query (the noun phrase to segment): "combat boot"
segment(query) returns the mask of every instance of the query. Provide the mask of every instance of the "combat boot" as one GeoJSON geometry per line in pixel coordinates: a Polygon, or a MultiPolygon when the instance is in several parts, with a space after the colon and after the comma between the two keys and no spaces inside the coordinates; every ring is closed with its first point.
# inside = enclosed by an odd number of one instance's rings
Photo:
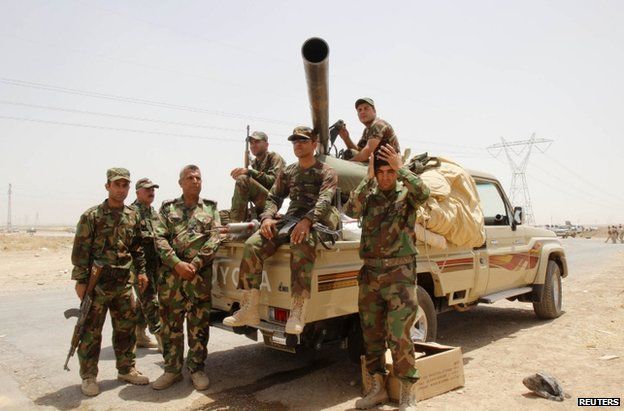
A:
{"type": "Polygon", "coordinates": [[[254,326],[260,324],[259,307],[259,301],[260,291],[257,289],[252,289],[242,291],[242,298],[240,304],[240,309],[238,310],[231,316],[226,317],[223,321],[224,325],[232,327],[249,326],[254,326]]]}
{"type": "Polygon", "coordinates": [[[118,373],[118,380],[127,382],[136,385],[145,385],[149,383],[149,378],[141,373],[133,367],[129,371],[128,373],[124,374],[118,373]]]}
{"type": "Polygon", "coordinates": [[[416,397],[414,390],[414,385],[412,382],[401,380],[401,390],[399,408],[400,411],[415,411],[417,402],[416,397]]]}
{"type": "Polygon", "coordinates": [[[355,407],[358,409],[367,409],[378,405],[388,401],[388,395],[385,387],[384,380],[384,376],[380,374],[376,373],[370,376],[371,385],[369,390],[363,398],[359,399],[355,402],[355,407]]]}
{"type": "Polygon", "coordinates": [[[307,304],[309,299],[303,297],[298,295],[294,295],[291,300],[291,308],[289,316],[285,328],[285,332],[289,334],[301,334],[305,326],[305,315],[307,304]]]}
{"type": "Polygon", "coordinates": [[[82,393],[87,396],[96,396],[100,393],[99,386],[96,381],[96,377],[88,377],[90,378],[83,379],[82,383],[81,388],[82,393]]]}
{"type": "Polygon", "coordinates": [[[201,391],[205,390],[209,387],[210,381],[208,377],[205,373],[205,372],[200,370],[190,374],[193,385],[194,386],[196,390],[201,391]]]}
{"type": "Polygon", "coordinates": [[[183,377],[181,373],[173,373],[165,372],[158,378],[152,383],[152,388],[156,390],[162,390],[168,388],[175,383],[181,381],[183,377]]]}
{"type": "Polygon", "coordinates": [[[158,348],[157,344],[147,335],[146,330],[146,326],[136,325],[136,341],[137,347],[142,348],[158,348]]]}

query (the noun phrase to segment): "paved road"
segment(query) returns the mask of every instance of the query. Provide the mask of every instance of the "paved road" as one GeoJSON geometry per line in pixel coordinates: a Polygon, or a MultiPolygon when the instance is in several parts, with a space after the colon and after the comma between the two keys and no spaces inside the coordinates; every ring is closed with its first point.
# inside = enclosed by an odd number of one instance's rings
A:
{"type": "MultiPolygon", "coordinates": [[[[77,302],[73,290],[50,291],[6,295],[0,301],[0,409],[22,409],[41,407],[61,410],[76,408],[99,409],[150,409],[157,405],[159,409],[201,408],[208,409],[220,409],[229,406],[235,409],[350,408],[359,394],[359,367],[348,362],[345,352],[335,347],[327,347],[321,352],[305,352],[296,356],[271,350],[246,338],[215,328],[211,329],[208,370],[213,385],[204,393],[195,392],[188,380],[164,392],[155,392],[151,388],[128,386],[117,381],[110,338],[111,334],[110,323],[106,324],[100,364],[101,395],[88,400],[80,394],[77,358],[73,358],[70,363],[71,373],[62,370],[74,321],[64,320],[61,312],[77,302]]],[[[562,241],[566,248],[571,274],[569,281],[589,270],[599,270],[601,263],[607,264],[617,253],[624,251],[624,245],[605,245],[600,240],[567,239],[562,241]]],[[[138,354],[138,368],[152,379],[161,374],[162,358],[155,350],[139,349],[138,354]]],[[[453,325],[460,314],[453,313],[449,316],[441,316],[439,330],[442,342],[458,341],[460,336],[454,334],[453,325]]],[[[472,340],[465,351],[487,344],[490,340],[472,340]]]]}

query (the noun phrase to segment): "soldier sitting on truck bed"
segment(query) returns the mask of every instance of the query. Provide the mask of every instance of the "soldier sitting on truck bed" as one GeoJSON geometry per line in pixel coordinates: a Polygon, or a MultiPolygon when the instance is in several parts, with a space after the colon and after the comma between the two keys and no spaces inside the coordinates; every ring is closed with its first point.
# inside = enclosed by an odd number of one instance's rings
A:
{"type": "Polygon", "coordinates": [[[251,168],[236,168],[232,170],[231,177],[236,180],[235,190],[232,198],[230,216],[230,223],[245,221],[247,204],[250,200],[258,210],[263,210],[269,191],[274,183],[278,173],[284,167],[285,163],[282,157],[278,153],[268,151],[269,143],[266,133],[259,131],[255,131],[247,138],[250,150],[255,157],[251,164],[251,168]]]}
{"type": "Polygon", "coordinates": [[[311,275],[316,256],[317,234],[310,230],[313,224],[320,222],[335,230],[338,218],[330,222],[331,217],[337,217],[336,209],[331,204],[337,185],[337,175],[334,169],[320,162],[314,155],[318,142],[318,136],[308,127],[297,127],[287,139],[293,143],[294,154],[298,157],[298,162],[290,165],[281,171],[269,194],[264,211],[261,216],[262,222],[261,228],[246,241],[240,268],[240,279],[238,287],[244,289],[241,301],[241,308],[231,316],[224,319],[223,324],[234,327],[249,325],[254,326],[259,324],[259,295],[264,261],[276,252],[281,245],[290,242],[291,260],[291,285],[292,295],[290,315],[285,327],[285,332],[291,334],[300,334],[305,324],[305,309],[311,293],[311,275]],[[286,197],[290,198],[289,207],[284,217],[279,220],[275,219],[277,213],[286,197]]]}
{"type": "Polygon", "coordinates": [[[345,124],[340,130],[339,134],[349,149],[356,153],[350,160],[354,161],[365,162],[369,159],[370,155],[374,152],[379,144],[383,141],[393,146],[394,150],[400,154],[400,148],[397,137],[391,125],[386,121],[377,116],[374,102],[371,98],[365,97],[356,100],[355,106],[359,120],[366,126],[357,145],[353,144],[345,124]]]}
{"type": "Polygon", "coordinates": [[[354,218],[361,218],[362,233],[360,243],[360,257],[365,261],[358,278],[359,283],[358,306],[365,347],[366,366],[372,382],[371,388],[365,397],[356,401],[356,409],[370,408],[388,400],[383,378],[386,372],[385,361],[386,344],[391,350],[393,361],[393,372],[401,381],[400,410],[415,409],[416,400],[412,389],[419,376],[415,363],[414,348],[409,329],[414,325],[418,308],[416,293],[416,246],[414,240],[414,228],[418,206],[428,198],[429,190],[419,177],[404,166],[400,155],[389,145],[382,145],[369,159],[368,174],[353,192],[345,206],[345,213],[354,218]]]}

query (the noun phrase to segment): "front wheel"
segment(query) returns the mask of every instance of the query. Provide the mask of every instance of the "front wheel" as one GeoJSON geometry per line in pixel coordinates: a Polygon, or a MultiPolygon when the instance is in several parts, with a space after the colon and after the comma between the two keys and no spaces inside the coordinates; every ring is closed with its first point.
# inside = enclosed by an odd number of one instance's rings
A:
{"type": "Polygon", "coordinates": [[[542,299],[540,302],[533,303],[533,307],[536,314],[539,318],[548,319],[553,319],[559,317],[562,313],[562,298],[561,273],[559,265],[554,260],[549,260],[548,263],[542,299]]]}
{"type": "Polygon", "coordinates": [[[412,341],[417,342],[434,341],[437,337],[437,315],[433,301],[427,291],[422,286],[417,286],[417,290],[418,310],[415,323],[410,332],[412,341]]]}

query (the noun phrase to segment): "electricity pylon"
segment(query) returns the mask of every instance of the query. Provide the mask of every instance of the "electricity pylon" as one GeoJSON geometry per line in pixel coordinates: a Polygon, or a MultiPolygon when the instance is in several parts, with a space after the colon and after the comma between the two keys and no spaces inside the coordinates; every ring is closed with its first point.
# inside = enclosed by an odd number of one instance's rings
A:
{"type": "Polygon", "coordinates": [[[534,132],[528,140],[516,141],[507,141],[501,136],[502,143],[489,146],[487,149],[492,156],[497,157],[504,151],[512,172],[511,186],[509,190],[510,200],[513,206],[523,206],[524,221],[528,224],[535,224],[535,220],[530,197],[526,176],[526,170],[531,153],[534,147],[543,153],[549,148],[554,140],[540,138],[536,138],[534,132]]]}

